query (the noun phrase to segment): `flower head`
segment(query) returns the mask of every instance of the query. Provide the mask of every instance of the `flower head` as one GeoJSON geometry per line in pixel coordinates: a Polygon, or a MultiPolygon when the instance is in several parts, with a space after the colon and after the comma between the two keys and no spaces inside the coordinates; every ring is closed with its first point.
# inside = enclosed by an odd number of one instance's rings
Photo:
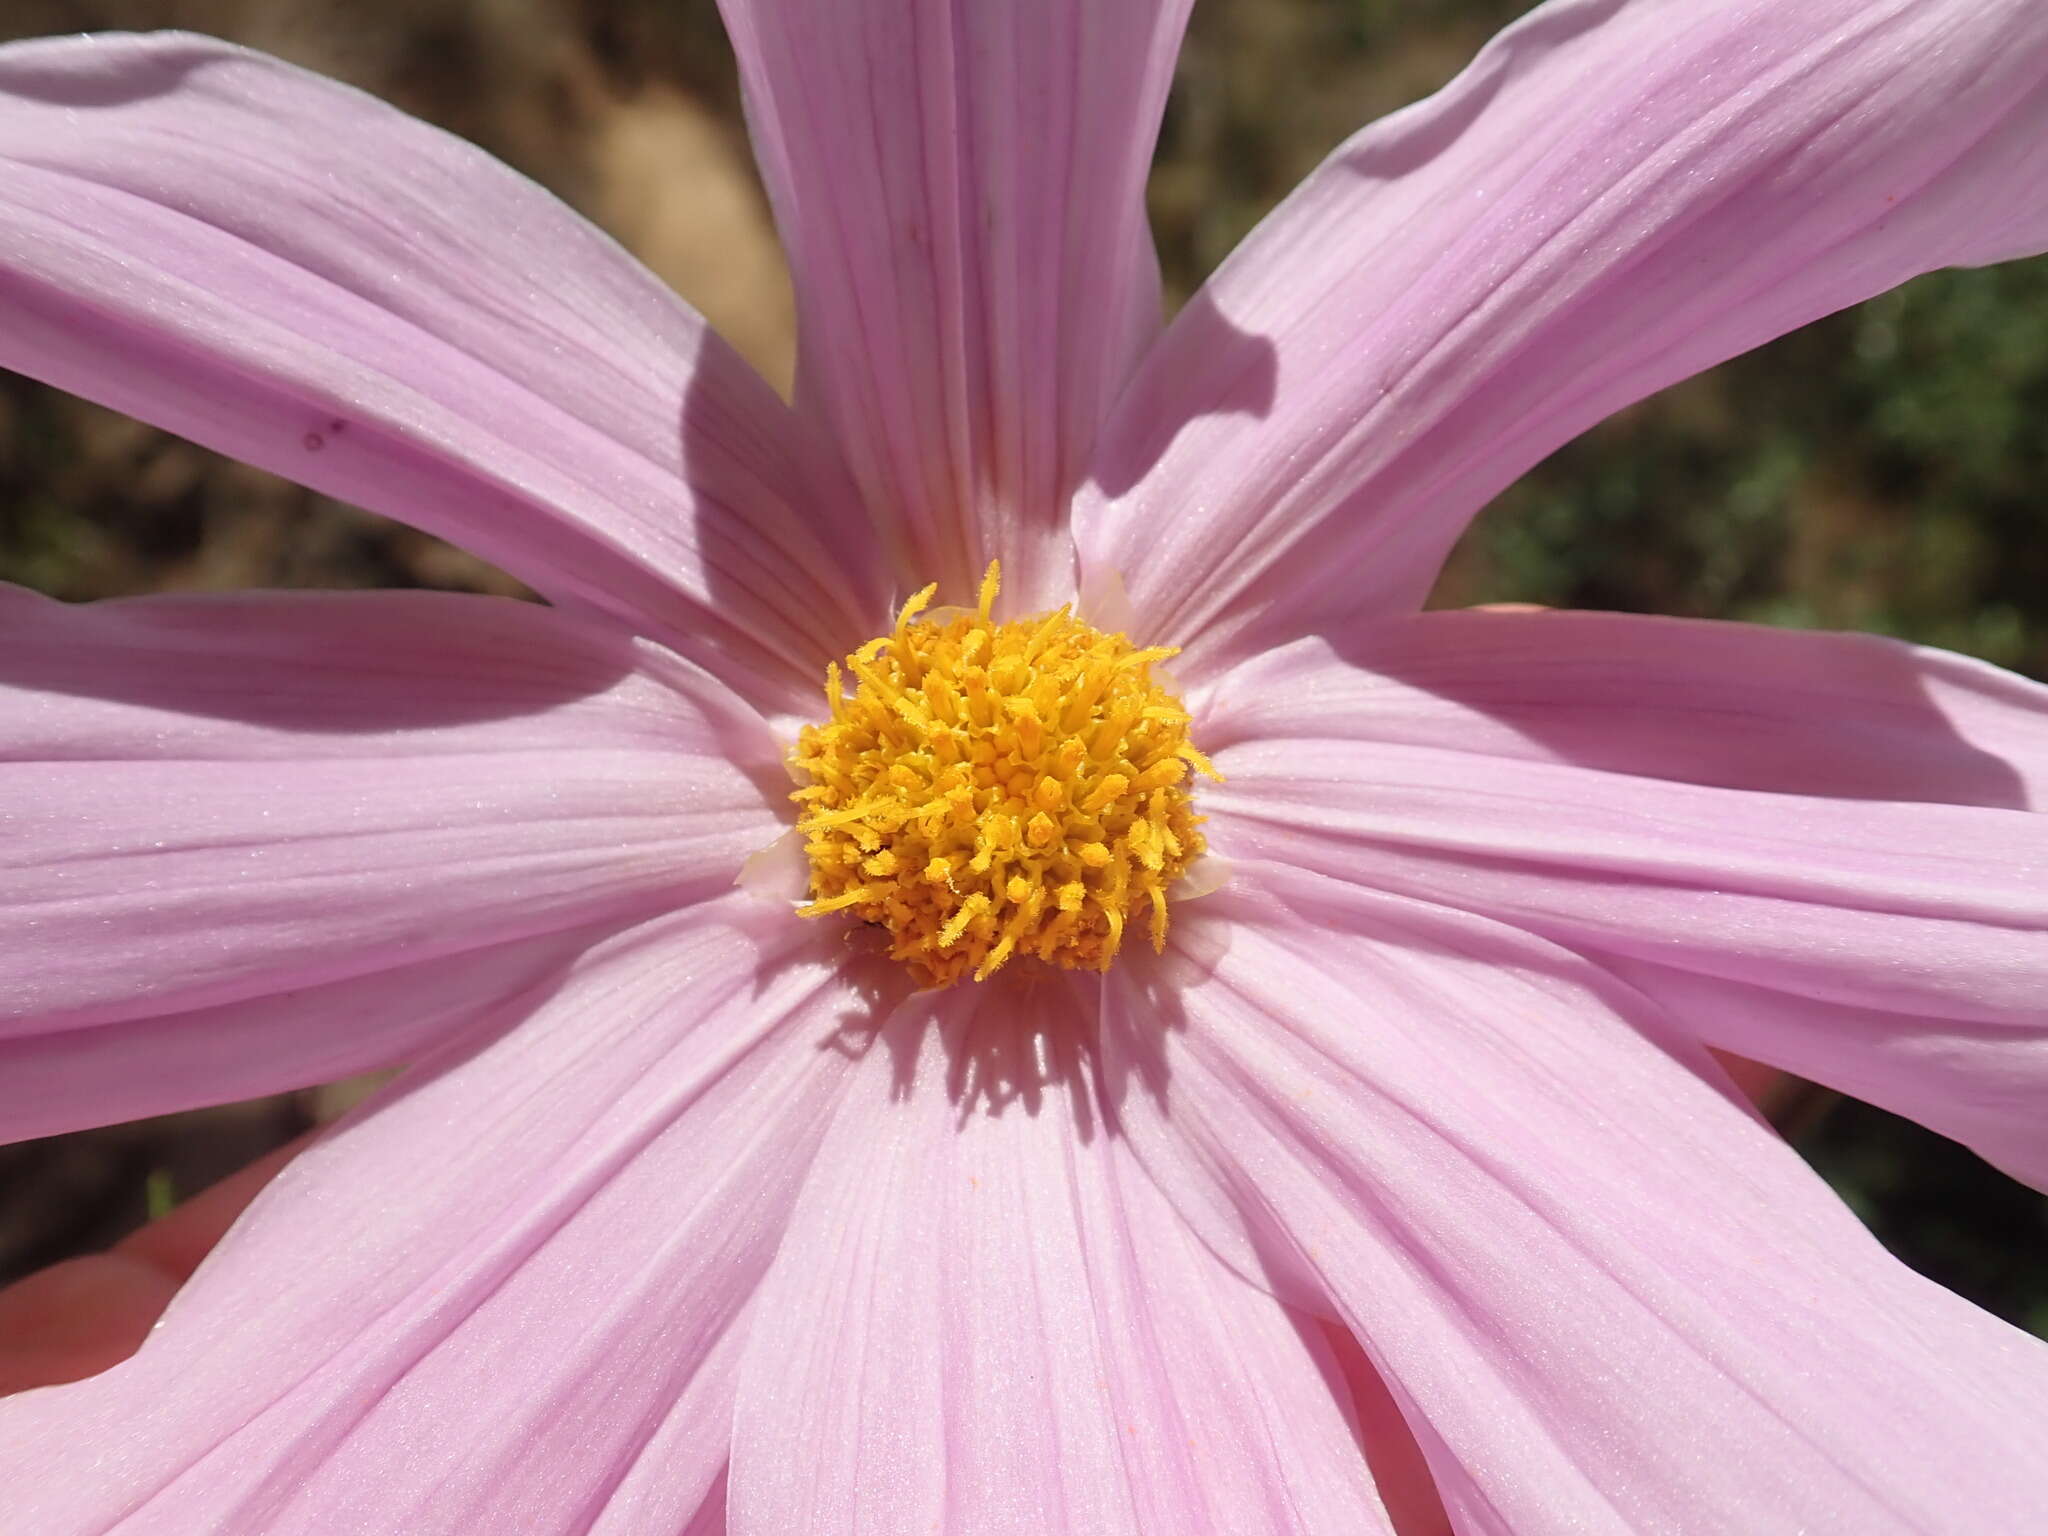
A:
{"type": "Polygon", "coordinates": [[[1123,942],[1127,919],[1149,924],[1154,949],[1165,947],[1169,889],[1204,849],[1184,780],[1214,770],[1187,738],[1188,713],[1151,674],[1172,648],[1142,649],[1075,619],[1067,608],[998,625],[991,617],[1000,574],[991,564],[975,611],[920,619],[937,588],[928,586],[903,605],[895,629],[846,658],[857,691],[845,700],[837,663],[827,668],[828,721],[804,728],[792,757],[815,899],[799,910],[804,917],[846,911],[887,929],[891,954],[931,986],[989,977],[1015,956],[1069,968],[1106,969],[1123,942]]]}
{"type": "Polygon", "coordinates": [[[1448,543],[1483,501],[1576,430],[1664,383],[1929,268],[2048,249],[2048,12],[2032,0],[1551,0],[1438,95],[1363,131],[1306,180],[1163,332],[1140,194],[1185,8],[1168,0],[728,0],[756,146],[798,283],[803,369],[788,406],[620,250],[504,167],[349,90],[205,38],[95,36],[0,49],[0,361],[467,545],[532,584],[551,607],[424,593],[167,597],[72,608],[0,589],[0,1131],[25,1137],[407,1064],[398,1083],[291,1163],[120,1367],[0,1404],[0,1475],[14,1528],[36,1532],[1160,1532],[2027,1529],[2048,1491],[2045,1349],[1902,1269],[1731,1092],[1708,1046],[1767,1060],[1912,1115],[2040,1182],[2048,983],[2048,690],[1958,658],[1875,640],[1607,615],[1418,612],[1448,543]],[[805,898],[766,901],[734,875],[795,829],[805,898]],[[1201,902],[1176,895],[1206,844],[1229,877],[1201,902]]]}

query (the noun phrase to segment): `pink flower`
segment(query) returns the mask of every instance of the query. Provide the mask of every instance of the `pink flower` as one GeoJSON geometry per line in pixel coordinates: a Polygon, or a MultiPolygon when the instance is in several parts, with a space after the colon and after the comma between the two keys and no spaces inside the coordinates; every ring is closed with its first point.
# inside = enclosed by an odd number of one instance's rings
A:
{"type": "Polygon", "coordinates": [[[1185,7],[1170,0],[727,0],[760,155],[798,278],[804,367],[793,410],[603,236],[479,152],[343,88],[204,38],[84,38],[0,49],[0,362],[463,543],[535,585],[555,607],[423,593],[155,598],[77,608],[0,592],[0,1128],[19,1138],[412,1063],[395,1088],[304,1154],[258,1200],[129,1363],[0,1405],[6,1528],[26,1533],[1355,1532],[1389,1528],[1376,1483],[1408,1426],[1461,1532],[2023,1531],[2048,1502],[2048,1350],[1897,1265],[1729,1089],[1703,1047],[1753,1055],[1913,1116],[2037,1183],[2047,1175],[2048,691],[1966,660],[1871,639],[1604,615],[1418,614],[1445,548],[1482,502],[1583,426],[1674,379],[1925,270],[2048,248],[2048,11],[2035,0],[1553,0],[1507,32],[1446,92],[1362,132],[1275,212],[1163,335],[1140,189],[1185,7]],[[1108,628],[1119,577],[1137,644],[1180,646],[1175,684],[1226,783],[1194,792],[1228,881],[1100,972],[1023,961],[941,991],[733,878],[788,822],[786,755],[825,674],[927,581],[960,604],[995,556],[1017,615],[1072,598],[1108,628]]]}

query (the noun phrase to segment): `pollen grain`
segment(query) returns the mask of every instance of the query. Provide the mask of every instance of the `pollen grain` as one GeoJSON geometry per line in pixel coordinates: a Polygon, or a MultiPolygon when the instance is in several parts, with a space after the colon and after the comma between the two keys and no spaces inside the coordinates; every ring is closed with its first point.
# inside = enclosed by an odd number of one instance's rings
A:
{"type": "Polygon", "coordinates": [[[928,988],[986,977],[1024,956],[1067,968],[1106,969],[1134,920],[1144,922],[1155,950],[1165,943],[1169,887],[1204,850],[1189,790],[1190,770],[1215,778],[1215,770],[1188,739],[1189,716],[1151,669],[1175,651],[1135,647],[1120,633],[1101,633],[1066,609],[997,624],[991,617],[1001,572],[993,562],[981,584],[977,608],[923,617],[937,590],[928,586],[903,605],[894,628],[827,670],[829,718],[803,729],[790,758],[814,898],[798,912],[812,918],[843,911],[886,932],[891,952],[928,988]]]}

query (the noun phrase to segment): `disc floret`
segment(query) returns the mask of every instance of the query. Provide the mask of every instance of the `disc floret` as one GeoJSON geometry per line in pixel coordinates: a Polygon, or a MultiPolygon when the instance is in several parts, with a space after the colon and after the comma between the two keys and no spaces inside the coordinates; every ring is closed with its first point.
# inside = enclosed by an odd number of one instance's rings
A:
{"type": "Polygon", "coordinates": [[[1205,849],[1187,785],[1191,770],[1217,777],[1188,737],[1189,715],[1151,670],[1175,650],[1134,647],[1122,633],[1104,633],[1075,618],[1069,608],[998,624],[991,618],[1001,572],[991,563],[975,609],[923,617],[937,590],[928,586],[903,605],[894,630],[867,643],[826,673],[830,719],[804,729],[791,756],[813,893],[803,917],[846,911],[887,931],[891,950],[926,986],[944,987],[968,975],[983,980],[1016,957],[1032,957],[1067,968],[1105,969],[1120,948],[1130,922],[1143,920],[1156,950],[1166,940],[1169,888],[1205,849]]]}

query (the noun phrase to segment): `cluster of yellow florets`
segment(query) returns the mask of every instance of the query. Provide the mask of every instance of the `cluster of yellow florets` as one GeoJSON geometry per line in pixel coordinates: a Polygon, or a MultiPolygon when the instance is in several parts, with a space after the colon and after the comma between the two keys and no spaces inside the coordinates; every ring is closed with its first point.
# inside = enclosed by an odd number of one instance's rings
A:
{"type": "Polygon", "coordinates": [[[847,911],[888,931],[892,951],[929,987],[988,976],[1017,955],[1075,968],[1105,969],[1123,941],[1127,922],[1143,908],[1155,948],[1166,938],[1168,887],[1204,849],[1186,783],[1190,768],[1216,776],[1187,738],[1188,715],[1150,672],[1172,649],[1137,649],[1121,634],[1103,634],[1062,610],[998,625],[990,618],[1000,572],[991,564],[974,611],[920,619],[937,589],[929,586],[904,605],[894,631],[869,642],[848,658],[852,696],[836,663],[828,669],[829,720],[803,729],[791,758],[815,897],[801,916],[847,911]]]}

